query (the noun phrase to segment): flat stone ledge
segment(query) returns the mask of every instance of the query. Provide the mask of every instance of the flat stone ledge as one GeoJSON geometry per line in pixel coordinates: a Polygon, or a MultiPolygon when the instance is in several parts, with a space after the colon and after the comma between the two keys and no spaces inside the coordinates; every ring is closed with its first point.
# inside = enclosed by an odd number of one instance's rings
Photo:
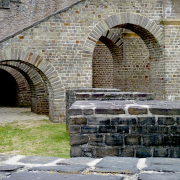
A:
{"type": "Polygon", "coordinates": [[[153,100],[149,101],[148,100],[144,101],[134,100],[135,101],[115,100],[109,100],[105,101],[95,100],[89,100],[85,101],[77,101],[73,103],[69,110],[69,112],[70,116],[83,115],[83,111],[87,110],[92,110],[93,114],[91,115],[100,114],[111,114],[118,115],[116,114],[136,115],[144,114],[155,115],[180,115],[180,101],[175,102],[169,101],[157,101],[153,100]],[[125,113],[125,109],[127,110],[125,113]]]}

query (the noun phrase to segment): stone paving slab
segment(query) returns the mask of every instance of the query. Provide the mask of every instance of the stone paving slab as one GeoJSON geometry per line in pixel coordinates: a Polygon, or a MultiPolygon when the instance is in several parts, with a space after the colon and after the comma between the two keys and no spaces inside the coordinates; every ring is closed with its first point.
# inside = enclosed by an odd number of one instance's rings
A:
{"type": "Polygon", "coordinates": [[[156,174],[148,173],[150,174],[146,173],[143,173],[142,175],[141,173],[138,180],[179,180],[180,178],[180,174],[176,173],[178,174],[166,174],[168,173],[164,174],[156,174]]]}
{"type": "Polygon", "coordinates": [[[70,165],[77,164],[86,165],[88,163],[93,162],[96,158],[81,157],[75,158],[77,157],[73,158],[62,160],[56,163],[58,165],[70,165]]]}
{"type": "Polygon", "coordinates": [[[59,159],[61,158],[55,157],[49,157],[35,156],[27,156],[29,157],[22,158],[22,159],[17,162],[20,162],[30,164],[45,164],[50,163],[59,159]]]}
{"type": "Polygon", "coordinates": [[[2,162],[8,160],[10,158],[15,157],[12,155],[0,155],[0,162],[2,162]]]}
{"type": "Polygon", "coordinates": [[[0,166],[0,171],[15,171],[21,168],[24,168],[24,165],[6,165],[4,166],[0,166]]]}
{"type": "Polygon", "coordinates": [[[137,167],[138,160],[139,160],[138,158],[122,157],[104,157],[100,162],[96,164],[95,168],[97,168],[93,171],[100,172],[112,172],[110,173],[116,172],[120,174],[126,174],[124,173],[135,174],[139,172],[139,171],[137,167]]]}
{"type": "Polygon", "coordinates": [[[29,172],[17,172],[19,173],[15,173],[10,177],[6,179],[9,180],[59,180],[63,179],[72,180],[98,180],[120,180],[124,179],[122,177],[112,176],[93,175],[82,175],[72,174],[74,175],[60,174],[56,173],[56,174],[45,173],[39,172],[35,173],[29,172]]]}
{"type": "Polygon", "coordinates": [[[80,173],[86,169],[90,167],[86,165],[77,165],[79,166],[75,165],[66,165],[64,166],[45,166],[33,167],[28,170],[29,171],[52,171],[56,172],[54,171],[60,172],[62,172],[73,173],[71,174],[75,173],[79,174],[80,173]]]}
{"type": "Polygon", "coordinates": [[[172,159],[166,158],[146,158],[146,163],[147,167],[143,168],[144,171],[149,171],[166,172],[180,172],[180,159],[170,158],[172,159]]]}

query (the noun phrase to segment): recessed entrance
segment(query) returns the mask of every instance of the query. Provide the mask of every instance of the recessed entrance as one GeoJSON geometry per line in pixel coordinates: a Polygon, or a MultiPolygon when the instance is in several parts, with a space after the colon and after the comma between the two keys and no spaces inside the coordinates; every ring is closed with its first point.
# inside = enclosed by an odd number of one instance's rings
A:
{"type": "Polygon", "coordinates": [[[15,80],[12,75],[7,72],[4,70],[0,69],[0,85],[1,83],[0,94],[1,98],[0,99],[0,106],[12,106],[12,107],[16,106],[17,100],[17,84],[15,80]]]}

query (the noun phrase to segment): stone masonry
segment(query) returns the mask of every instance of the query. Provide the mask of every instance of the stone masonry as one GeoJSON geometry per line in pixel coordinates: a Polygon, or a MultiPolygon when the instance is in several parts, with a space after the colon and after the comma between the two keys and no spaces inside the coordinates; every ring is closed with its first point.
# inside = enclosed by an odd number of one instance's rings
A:
{"type": "MultiPolygon", "coordinates": [[[[15,74],[20,73],[26,79],[22,81],[28,83],[26,94],[19,91],[17,97],[23,94],[24,100],[23,104],[29,103],[33,112],[41,114],[49,114],[51,122],[65,122],[66,116],[66,90],[73,88],[89,88],[96,87],[94,72],[98,70],[93,65],[95,55],[99,40],[103,43],[107,53],[108,59],[109,64],[101,62],[105,66],[100,68],[103,73],[96,82],[104,82],[97,88],[104,88],[106,83],[103,78],[108,79],[108,87],[120,89],[123,91],[144,91],[155,94],[156,100],[180,100],[179,83],[180,72],[179,69],[180,64],[179,57],[179,37],[180,15],[179,10],[180,4],[178,0],[114,0],[110,1],[96,0],[37,0],[2,0],[0,4],[0,22],[1,26],[0,33],[0,69],[14,69],[14,78],[16,78],[15,74]],[[110,76],[106,75],[110,72],[110,76]]],[[[96,62],[99,62],[105,58],[96,56],[96,62]]],[[[17,81],[17,87],[21,87],[20,81],[17,81]]]]}
{"type": "Polygon", "coordinates": [[[179,150],[180,138],[179,134],[180,126],[180,102],[160,101],[155,101],[152,94],[140,93],[122,93],[118,92],[110,93],[102,92],[91,95],[97,98],[94,100],[88,100],[91,94],[92,93],[76,93],[77,101],[73,103],[69,110],[70,135],[71,157],[75,157],[79,156],[86,157],[102,157],[109,156],[132,157],[137,157],[141,158],[148,157],[163,157],[180,158],[180,148],[179,150]],[[85,94],[86,96],[86,100],[84,100],[85,94]],[[117,100],[110,100],[115,99],[117,100]]]}

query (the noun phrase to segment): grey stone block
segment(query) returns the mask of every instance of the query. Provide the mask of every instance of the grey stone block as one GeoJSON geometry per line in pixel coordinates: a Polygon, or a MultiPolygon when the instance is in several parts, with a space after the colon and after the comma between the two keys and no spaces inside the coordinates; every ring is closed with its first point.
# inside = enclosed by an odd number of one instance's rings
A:
{"type": "Polygon", "coordinates": [[[123,157],[134,157],[134,148],[132,147],[128,147],[130,146],[122,148],[121,149],[120,156],[123,157]]]}
{"type": "Polygon", "coordinates": [[[124,133],[129,134],[129,126],[117,126],[117,133],[124,134],[124,133]]]}
{"type": "Polygon", "coordinates": [[[80,133],[80,126],[73,125],[75,126],[71,125],[70,128],[70,133],[72,134],[76,134],[80,133]]]}
{"type": "Polygon", "coordinates": [[[10,0],[2,0],[3,4],[3,8],[10,8],[10,0]]]}
{"type": "Polygon", "coordinates": [[[168,157],[168,148],[164,148],[160,147],[162,148],[154,148],[153,158],[154,157],[168,157]]]}
{"type": "Polygon", "coordinates": [[[105,157],[98,163],[97,163],[95,167],[97,172],[100,171],[105,172],[103,171],[112,172],[117,172],[121,174],[124,174],[124,172],[129,172],[129,174],[135,174],[139,172],[139,170],[137,168],[137,164],[139,159],[138,158],[124,157],[105,157]]]}
{"type": "Polygon", "coordinates": [[[53,157],[49,157],[35,156],[27,156],[27,157],[20,159],[18,162],[26,163],[31,164],[43,164],[50,163],[59,159],[61,158],[53,157]]]}
{"type": "Polygon", "coordinates": [[[124,136],[120,135],[116,134],[118,135],[106,135],[105,138],[105,144],[109,146],[122,146],[123,144],[123,137],[124,136]]]}
{"type": "Polygon", "coordinates": [[[73,165],[77,164],[86,165],[89,163],[94,161],[95,160],[97,159],[95,158],[81,157],[77,157],[73,158],[62,160],[56,163],[58,165],[73,165]]]}
{"type": "Polygon", "coordinates": [[[111,126],[107,125],[109,126],[99,126],[99,133],[116,133],[116,127],[115,126],[111,126]]]}
{"type": "Polygon", "coordinates": [[[163,136],[161,135],[144,135],[142,136],[143,142],[143,146],[162,146],[163,144],[163,136]]]}
{"type": "Polygon", "coordinates": [[[93,145],[101,145],[103,142],[103,136],[100,134],[94,134],[90,135],[90,144],[93,145]]]}
{"type": "Polygon", "coordinates": [[[24,168],[24,165],[3,165],[1,166],[0,167],[0,171],[16,171],[17,169],[24,168]]]}
{"type": "Polygon", "coordinates": [[[158,124],[161,125],[174,125],[175,121],[176,120],[172,117],[158,117],[158,124]]]}
{"type": "Polygon", "coordinates": [[[79,117],[75,118],[70,118],[70,124],[73,125],[82,125],[87,124],[87,119],[83,117],[79,117]]]}
{"type": "Polygon", "coordinates": [[[103,148],[96,148],[96,157],[100,157],[111,156],[119,156],[119,149],[117,148],[105,148],[101,147],[103,148]]]}
{"type": "Polygon", "coordinates": [[[180,167],[180,159],[170,158],[172,159],[166,158],[146,158],[146,162],[145,162],[147,166],[148,167],[143,168],[143,170],[148,171],[164,172],[180,172],[179,165],[180,167]]]}
{"type": "Polygon", "coordinates": [[[141,136],[137,135],[126,135],[125,138],[125,145],[141,145],[141,136]]]}
{"type": "Polygon", "coordinates": [[[179,174],[178,173],[176,174],[167,174],[169,173],[161,174],[155,174],[149,173],[151,174],[147,173],[142,173],[141,175],[140,173],[139,180],[174,180],[179,179],[179,174]]]}
{"type": "Polygon", "coordinates": [[[71,146],[70,153],[70,157],[81,157],[82,155],[82,150],[80,146],[71,146]]]}
{"type": "Polygon", "coordinates": [[[136,157],[141,158],[152,157],[152,155],[151,148],[141,147],[139,148],[137,148],[136,151],[136,157]]]}
{"type": "Polygon", "coordinates": [[[81,127],[81,132],[82,134],[86,134],[97,133],[97,126],[87,126],[89,125],[81,127]]]}
{"type": "Polygon", "coordinates": [[[155,125],[155,117],[138,117],[138,124],[141,125],[155,125]]]}
{"type": "Polygon", "coordinates": [[[70,144],[71,146],[76,145],[80,145],[88,143],[89,138],[87,137],[89,136],[81,135],[71,135],[70,138],[70,144]]]}
{"type": "Polygon", "coordinates": [[[129,114],[134,115],[136,115],[147,114],[147,108],[138,107],[137,105],[137,107],[133,106],[131,107],[129,107],[128,110],[129,114]]]}
{"type": "Polygon", "coordinates": [[[131,125],[136,124],[136,119],[134,118],[129,118],[123,117],[125,118],[112,118],[111,121],[111,125],[120,125],[118,124],[123,125],[131,125]]]}
{"type": "Polygon", "coordinates": [[[110,125],[110,119],[107,117],[91,117],[89,118],[88,119],[88,124],[91,125],[110,125]]]}

